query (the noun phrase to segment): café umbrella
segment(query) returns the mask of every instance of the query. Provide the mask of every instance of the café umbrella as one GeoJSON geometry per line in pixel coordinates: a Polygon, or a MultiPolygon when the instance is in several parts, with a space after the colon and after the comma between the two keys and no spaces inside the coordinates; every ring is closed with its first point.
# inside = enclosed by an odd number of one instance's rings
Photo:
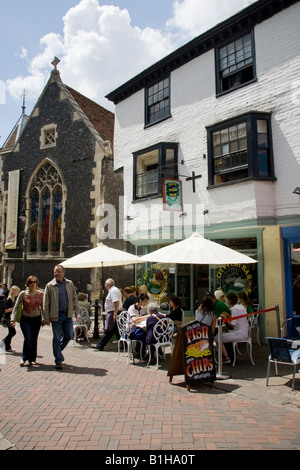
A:
{"type": "MultiPolygon", "coordinates": [[[[144,262],[141,258],[125,251],[120,250],[109,247],[100,242],[96,247],[74,256],[61,263],[64,268],[84,269],[91,268],[101,268],[102,272],[102,283],[103,281],[103,268],[108,267],[121,266],[140,263],[144,262]]],[[[95,311],[95,319],[94,338],[99,338],[98,323],[98,302],[97,300],[95,311]]],[[[102,285],[102,292],[104,292],[104,288],[102,285]]]]}
{"type": "Polygon", "coordinates": [[[65,268],[88,268],[109,267],[143,263],[144,261],[139,257],[121,250],[115,249],[107,246],[102,243],[98,243],[96,247],[81,253],[61,263],[65,268]]]}
{"type": "MultiPolygon", "coordinates": [[[[198,233],[193,233],[190,237],[159,249],[141,257],[144,261],[151,262],[182,264],[216,265],[231,264],[243,264],[256,263],[257,261],[237,251],[207,239],[198,233]]],[[[217,378],[221,380],[229,377],[222,374],[222,348],[218,347],[218,369],[217,378]]],[[[220,346],[222,343],[222,333],[221,324],[220,324],[218,333],[220,346]]]]}
{"type": "Polygon", "coordinates": [[[256,263],[257,261],[246,255],[237,251],[207,239],[198,233],[193,233],[190,237],[159,249],[141,257],[141,261],[152,262],[183,264],[202,264],[208,265],[237,264],[244,263],[242,264],[256,263]]]}

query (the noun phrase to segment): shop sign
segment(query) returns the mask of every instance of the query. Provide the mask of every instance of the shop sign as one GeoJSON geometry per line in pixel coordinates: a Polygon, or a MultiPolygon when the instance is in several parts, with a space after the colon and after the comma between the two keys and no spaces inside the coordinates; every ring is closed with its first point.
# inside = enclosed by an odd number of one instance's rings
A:
{"type": "Polygon", "coordinates": [[[226,294],[233,292],[237,295],[240,292],[244,291],[249,295],[252,291],[252,275],[248,266],[244,264],[228,264],[220,267],[217,271],[216,275],[217,287],[219,288],[226,294]]]}
{"type": "Polygon", "coordinates": [[[173,376],[183,374],[185,378],[185,382],[188,389],[193,385],[207,382],[211,383],[216,380],[216,373],[213,349],[213,340],[210,327],[196,320],[179,327],[173,352],[168,372],[169,380],[172,381],[173,376]]]}
{"type": "Polygon", "coordinates": [[[216,378],[213,354],[211,328],[197,321],[194,321],[182,327],[182,343],[184,367],[185,379],[186,384],[191,385],[196,382],[212,382],[216,378]]]}
{"type": "Polygon", "coordinates": [[[183,211],[182,196],[182,181],[173,179],[169,179],[163,178],[163,206],[164,210],[173,211],[183,211]]]}

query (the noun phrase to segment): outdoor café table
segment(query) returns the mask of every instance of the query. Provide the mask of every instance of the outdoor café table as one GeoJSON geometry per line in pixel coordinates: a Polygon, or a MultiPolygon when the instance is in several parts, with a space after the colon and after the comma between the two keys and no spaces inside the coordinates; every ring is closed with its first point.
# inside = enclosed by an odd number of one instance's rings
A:
{"type": "Polygon", "coordinates": [[[141,328],[146,331],[147,329],[147,318],[146,318],[140,322],[135,324],[135,326],[141,328]]]}

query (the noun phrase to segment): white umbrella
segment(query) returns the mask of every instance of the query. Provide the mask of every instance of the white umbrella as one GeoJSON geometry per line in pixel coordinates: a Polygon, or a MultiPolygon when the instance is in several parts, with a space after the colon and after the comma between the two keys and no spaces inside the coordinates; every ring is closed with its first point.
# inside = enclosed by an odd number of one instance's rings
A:
{"type": "MultiPolygon", "coordinates": [[[[132,254],[117,249],[111,248],[100,242],[96,247],[81,253],[61,263],[65,268],[101,268],[102,272],[102,284],[103,282],[103,267],[109,267],[133,264],[142,263],[145,262],[138,257],[132,254]]],[[[99,338],[98,321],[98,300],[95,303],[95,315],[94,338],[99,338]]],[[[102,286],[102,294],[104,298],[104,286],[102,286]]]]}
{"type": "Polygon", "coordinates": [[[133,264],[141,263],[145,262],[139,257],[129,253],[117,249],[111,248],[107,246],[100,242],[95,248],[88,250],[77,255],[61,263],[65,268],[91,268],[119,266],[133,264]]]}
{"type": "Polygon", "coordinates": [[[257,261],[239,252],[207,239],[198,233],[194,233],[188,238],[173,244],[166,246],[146,255],[142,256],[141,260],[149,262],[171,263],[178,264],[213,264],[218,265],[223,264],[256,263],[257,261]]]}

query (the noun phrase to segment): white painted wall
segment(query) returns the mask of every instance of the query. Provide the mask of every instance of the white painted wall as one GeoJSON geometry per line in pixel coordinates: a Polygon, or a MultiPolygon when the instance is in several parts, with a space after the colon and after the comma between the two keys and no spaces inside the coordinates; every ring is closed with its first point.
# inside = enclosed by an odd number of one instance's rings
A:
{"type": "MultiPolygon", "coordinates": [[[[144,130],[144,90],[138,92],[116,106],[115,142],[114,146],[115,170],[124,166],[125,198],[128,210],[125,215],[131,211],[138,213],[139,205],[142,209],[138,216],[140,232],[149,227],[149,217],[153,217],[156,225],[165,222],[160,222],[156,212],[149,210],[152,204],[162,205],[162,198],[131,204],[133,191],[133,160],[132,153],[163,141],[179,143],[179,162],[184,159],[184,164],[178,166],[179,174],[190,175],[192,171],[203,176],[196,180],[197,193],[192,193],[192,183],[182,178],[184,203],[208,209],[209,213],[205,217],[205,223],[214,224],[255,219],[259,217],[276,217],[300,215],[300,199],[293,192],[294,188],[300,185],[300,24],[300,4],[298,3],[258,25],[254,30],[256,53],[257,81],[240,89],[217,98],[215,94],[215,70],[214,51],[210,51],[171,73],[171,118],[144,130]],[[236,184],[207,191],[207,159],[202,156],[207,154],[207,140],[206,127],[250,111],[272,112],[272,129],[276,182],[264,182],[256,181],[236,184]]],[[[173,222],[180,227],[183,221],[176,217],[173,222]]]]}

